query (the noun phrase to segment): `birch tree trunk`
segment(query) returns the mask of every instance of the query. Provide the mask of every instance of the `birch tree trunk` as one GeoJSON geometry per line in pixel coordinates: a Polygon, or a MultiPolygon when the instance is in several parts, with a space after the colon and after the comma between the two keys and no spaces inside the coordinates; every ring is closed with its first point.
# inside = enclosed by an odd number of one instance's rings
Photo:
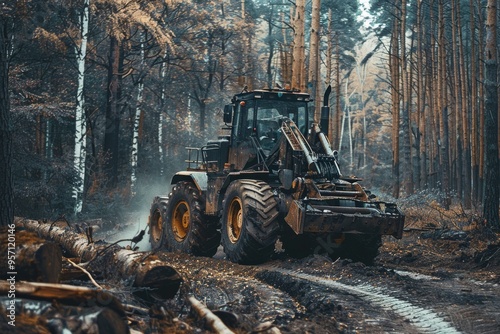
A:
{"type": "Polygon", "coordinates": [[[75,128],[74,166],[78,177],[78,183],[73,188],[73,197],[75,201],[74,211],[75,215],[82,211],[83,203],[83,197],[85,178],[86,144],[86,122],[84,110],[84,93],[83,95],[85,72],[85,61],[87,46],[87,40],[89,21],[89,0],[84,0],[84,5],[82,13],[81,27],[81,42],[80,47],[77,51],[78,77],[78,83],[76,101],[75,128]]]}
{"type": "MultiPolygon", "coordinates": [[[[165,102],[167,97],[166,90],[165,77],[166,79],[167,69],[165,61],[161,67],[160,73],[161,83],[161,91],[160,110],[158,114],[158,125],[157,129],[158,133],[158,151],[160,168],[159,169],[160,173],[159,175],[160,179],[164,176],[164,161],[163,138],[163,118],[164,118],[163,114],[165,106],[165,102]]],[[[167,59],[168,53],[168,49],[165,49],[165,53],[164,58],[167,59]]]]}
{"type": "Polygon", "coordinates": [[[366,81],[366,63],[362,64],[357,64],[356,70],[359,82],[360,92],[359,92],[361,99],[361,113],[363,117],[363,125],[362,140],[363,150],[362,154],[363,158],[363,167],[367,166],[366,165],[366,149],[367,145],[366,140],[367,125],[366,120],[366,114],[364,102],[364,85],[366,81]]]}
{"type": "Polygon", "coordinates": [[[136,176],[138,160],[139,138],[139,133],[141,117],[142,110],[141,109],[143,98],[143,94],[144,86],[142,78],[143,74],[145,58],[144,49],[144,33],[141,33],[141,62],[139,72],[138,92],[137,93],[136,107],[133,125],[133,129],[131,153],[131,159],[130,163],[131,165],[130,188],[132,198],[136,195],[136,186],[137,176],[136,176]]]}
{"type": "Polygon", "coordinates": [[[489,226],[496,229],[500,228],[499,213],[499,184],[498,135],[498,77],[497,70],[498,66],[497,53],[497,0],[488,0],[487,5],[486,37],[485,52],[485,126],[484,130],[485,136],[485,193],[483,205],[483,216],[489,226]]]}

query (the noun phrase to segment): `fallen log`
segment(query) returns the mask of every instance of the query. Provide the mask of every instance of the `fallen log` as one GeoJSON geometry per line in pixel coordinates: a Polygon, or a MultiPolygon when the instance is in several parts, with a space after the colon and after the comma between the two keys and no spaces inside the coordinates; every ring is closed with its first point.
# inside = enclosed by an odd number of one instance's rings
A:
{"type": "Polygon", "coordinates": [[[16,218],[15,222],[19,227],[38,233],[39,236],[60,244],[66,252],[68,256],[79,257],[82,262],[92,263],[85,269],[98,268],[107,279],[121,279],[132,280],[134,287],[149,288],[142,292],[142,297],[149,296],[158,299],[164,299],[173,298],[179,289],[182,279],[175,269],[159,259],[155,254],[135,251],[124,249],[117,245],[109,244],[101,241],[97,242],[90,242],[86,235],[74,232],[69,227],[63,228],[46,223],[42,223],[38,221],[16,218]]]}
{"type": "Polygon", "coordinates": [[[62,267],[62,253],[59,246],[55,243],[47,241],[38,237],[35,233],[27,231],[18,231],[9,234],[7,228],[0,230],[0,260],[0,279],[6,279],[15,274],[17,280],[26,280],[39,282],[58,283],[62,267]]]}
{"type": "Polygon", "coordinates": [[[192,307],[197,313],[201,319],[205,320],[207,325],[218,334],[234,334],[234,332],[229,329],[221,320],[221,319],[212,312],[202,303],[192,296],[191,295],[188,299],[192,307]]]}

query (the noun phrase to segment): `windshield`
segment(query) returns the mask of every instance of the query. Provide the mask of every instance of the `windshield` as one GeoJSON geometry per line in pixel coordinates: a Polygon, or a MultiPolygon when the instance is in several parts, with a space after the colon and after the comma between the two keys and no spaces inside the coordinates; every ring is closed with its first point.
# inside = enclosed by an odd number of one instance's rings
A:
{"type": "Polygon", "coordinates": [[[257,114],[256,115],[255,126],[257,137],[261,145],[264,150],[271,150],[274,145],[278,142],[281,136],[281,121],[284,118],[288,118],[295,122],[298,127],[303,134],[306,135],[308,124],[307,106],[306,102],[297,102],[269,100],[257,100],[256,103],[257,114]]]}

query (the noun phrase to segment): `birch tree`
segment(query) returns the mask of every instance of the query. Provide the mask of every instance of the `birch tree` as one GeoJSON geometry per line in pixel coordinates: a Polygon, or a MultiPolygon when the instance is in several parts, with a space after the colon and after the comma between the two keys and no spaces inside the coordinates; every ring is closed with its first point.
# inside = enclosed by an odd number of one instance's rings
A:
{"type": "MultiPolygon", "coordinates": [[[[136,192],[136,183],[137,179],[136,172],[138,160],[139,138],[139,131],[141,116],[142,108],[144,85],[142,75],[140,75],[137,86],[137,97],[135,115],[133,122],[133,129],[132,142],[131,157],[130,162],[131,168],[130,187],[132,196],[135,196],[136,192]]],[[[142,31],[141,36],[141,42],[140,49],[141,58],[140,63],[141,63],[139,72],[142,73],[144,66],[145,61],[144,44],[144,34],[142,31]]],[[[161,140],[161,136],[159,133],[159,137],[161,140]]]]}
{"type": "Polygon", "coordinates": [[[78,77],[76,102],[75,125],[75,138],[74,161],[74,165],[78,179],[78,183],[74,185],[73,192],[73,197],[75,201],[74,213],[77,214],[82,211],[85,179],[86,143],[86,119],[84,109],[84,92],[85,66],[85,61],[87,50],[87,40],[89,25],[89,0],[84,0],[83,9],[82,9],[80,30],[81,32],[81,41],[80,46],[77,50],[78,77]]]}

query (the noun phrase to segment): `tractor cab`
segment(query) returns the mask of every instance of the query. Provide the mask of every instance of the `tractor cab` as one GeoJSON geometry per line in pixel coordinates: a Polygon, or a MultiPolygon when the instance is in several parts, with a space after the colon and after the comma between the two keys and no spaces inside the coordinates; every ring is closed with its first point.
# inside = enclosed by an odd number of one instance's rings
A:
{"type": "Polygon", "coordinates": [[[285,90],[258,90],[250,92],[238,94],[233,97],[232,104],[225,107],[224,122],[232,124],[230,138],[231,156],[237,170],[243,170],[259,154],[266,158],[279,143],[282,135],[281,126],[284,120],[292,120],[305,136],[314,116],[309,112],[308,105],[310,99],[308,94],[285,90]],[[256,154],[248,154],[253,150],[256,154]]]}

